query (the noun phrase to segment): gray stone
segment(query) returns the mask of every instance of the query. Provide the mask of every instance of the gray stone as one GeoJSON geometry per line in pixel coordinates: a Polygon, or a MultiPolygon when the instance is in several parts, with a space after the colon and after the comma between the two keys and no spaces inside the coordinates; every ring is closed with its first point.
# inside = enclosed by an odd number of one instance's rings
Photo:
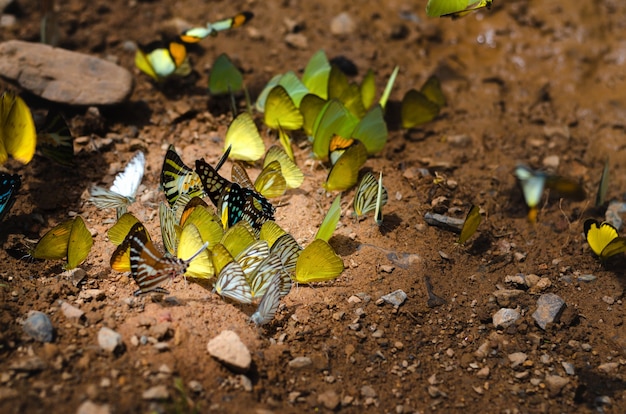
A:
{"type": "Polygon", "coordinates": [[[124,345],[121,335],[115,331],[107,327],[102,327],[98,333],[98,343],[101,348],[106,351],[112,353],[119,352],[123,349],[124,345]]]}
{"type": "Polygon", "coordinates": [[[37,311],[31,311],[23,326],[23,329],[27,335],[40,342],[52,342],[54,335],[54,328],[48,316],[44,313],[37,311]]]}
{"type": "Polygon", "coordinates": [[[84,316],[84,312],[80,309],[72,305],[67,302],[63,301],[61,304],[61,310],[65,317],[68,319],[72,320],[77,321],[83,318],[84,316]]]}
{"type": "Polygon", "coordinates": [[[354,32],[356,25],[351,17],[348,13],[344,12],[338,15],[332,19],[330,26],[330,30],[332,34],[338,36],[342,36],[350,34],[354,32]]]}
{"type": "Polygon", "coordinates": [[[497,290],[493,292],[493,293],[499,305],[503,307],[508,307],[520,296],[525,293],[523,290],[513,289],[500,289],[502,290],[497,290]]]}
{"type": "Polygon", "coordinates": [[[290,33],[285,36],[285,42],[287,45],[296,49],[304,50],[308,48],[308,40],[306,36],[301,33],[290,33]]]}
{"type": "Polygon", "coordinates": [[[80,405],[77,410],[75,414],[111,414],[111,407],[107,404],[99,405],[89,400],[87,400],[80,405]]]}
{"type": "Polygon", "coordinates": [[[208,342],[207,348],[210,355],[235,372],[244,373],[249,370],[251,363],[251,356],[250,352],[246,346],[235,332],[229,330],[225,330],[208,342]]]}
{"type": "Polygon", "coordinates": [[[0,43],[0,74],[6,79],[15,83],[34,94],[50,101],[74,105],[111,105],[125,101],[132,91],[133,78],[129,71],[108,61],[92,56],[66,50],[39,43],[34,43],[16,40],[0,43]]]}
{"type": "Polygon", "coordinates": [[[519,366],[524,363],[527,359],[527,354],[526,354],[522,352],[514,352],[516,353],[509,354],[508,357],[509,360],[512,368],[515,368],[519,366]]]}
{"type": "Polygon", "coordinates": [[[307,357],[300,356],[295,358],[288,362],[289,367],[296,369],[300,369],[311,365],[313,363],[312,362],[311,358],[307,357]]]}
{"type": "Polygon", "coordinates": [[[502,308],[495,313],[492,318],[495,328],[506,328],[513,325],[520,318],[520,314],[518,310],[514,309],[506,308],[502,308]]]}
{"type": "Polygon", "coordinates": [[[389,294],[385,295],[380,298],[384,300],[384,301],[394,306],[400,306],[404,303],[407,298],[406,294],[403,290],[399,289],[389,294]]]}
{"type": "Polygon", "coordinates": [[[556,322],[565,308],[566,306],[564,300],[555,294],[551,293],[541,295],[537,302],[537,309],[532,315],[539,327],[545,330],[548,324],[556,322]]]}
{"type": "Polygon", "coordinates": [[[568,362],[563,362],[561,363],[567,374],[571,376],[575,375],[575,368],[573,364],[568,362]]]}
{"type": "Polygon", "coordinates": [[[368,385],[364,385],[361,389],[361,396],[365,398],[376,398],[377,394],[375,390],[372,386],[368,385]]]}
{"type": "Polygon", "coordinates": [[[142,398],[145,400],[164,400],[169,399],[170,395],[168,390],[165,385],[159,385],[152,387],[142,393],[142,398]]]}

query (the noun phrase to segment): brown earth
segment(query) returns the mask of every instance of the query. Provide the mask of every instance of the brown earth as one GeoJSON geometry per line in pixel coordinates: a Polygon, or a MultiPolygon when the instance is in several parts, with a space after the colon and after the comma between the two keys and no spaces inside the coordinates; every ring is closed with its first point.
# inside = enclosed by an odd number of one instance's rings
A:
{"type": "MultiPolygon", "coordinates": [[[[66,108],[76,139],[77,171],[67,170],[39,157],[25,167],[10,161],[4,168],[22,175],[23,185],[11,214],[2,225],[0,312],[0,413],[74,412],[86,400],[109,405],[111,412],[271,412],[328,411],[329,406],[344,412],[620,412],[626,412],[626,329],[624,325],[625,258],[617,256],[602,267],[583,241],[582,220],[603,214],[593,209],[593,197],[581,203],[551,199],[541,206],[537,225],[526,221],[526,208],[512,172],[517,161],[538,167],[558,156],[558,173],[580,180],[594,196],[605,157],[612,163],[609,197],[620,200],[626,187],[626,80],[623,73],[626,60],[626,4],[619,1],[496,1],[493,8],[456,21],[425,18],[425,2],[240,1],[110,1],[84,2],[72,0],[59,6],[62,47],[115,60],[136,74],[135,89],[128,103],[110,108],[66,108]],[[167,298],[132,297],[135,283],[107,266],[113,247],[105,238],[114,216],[87,203],[88,189],[93,183],[109,184],[138,148],[147,152],[147,170],[132,211],[147,225],[156,241],[160,239],[156,207],[159,200],[158,179],[167,144],[175,143],[188,165],[201,156],[214,163],[219,156],[230,116],[227,103],[207,97],[206,84],[211,63],[222,52],[227,52],[245,72],[245,81],[254,97],[272,75],[289,70],[302,71],[311,54],[323,47],[331,58],[344,55],[358,67],[357,81],[372,67],[380,89],[396,64],[401,68],[389,108],[390,139],[382,154],[367,161],[366,168],[383,172],[390,196],[382,228],[369,219],[355,223],[350,217],[353,189],[342,196],[342,220],[331,242],[346,264],[344,275],[332,282],[293,289],[273,323],[259,330],[247,321],[254,309],[226,303],[206,286],[175,281],[167,298]],[[133,66],[132,42],[148,42],[172,26],[173,18],[197,24],[226,17],[247,9],[256,14],[248,26],[205,40],[191,54],[195,74],[160,90],[133,66]],[[86,263],[87,279],[77,287],[62,272],[61,263],[20,261],[7,253],[65,219],[79,212],[96,239],[86,263]],[[397,126],[399,102],[407,89],[420,86],[431,73],[439,76],[449,103],[436,121],[408,133],[397,126]],[[208,356],[206,343],[224,329],[235,330],[252,353],[253,369],[243,377],[230,371],[208,356]],[[506,275],[540,275],[549,286],[534,286],[506,304],[523,314],[514,326],[498,332],[490,318],[501,307],[492,292],[508,287],[506,275]],[[471,204],[478,204],[484,213],[478,233],[465,247],[455,246],[456,234],[426,225],[423,214],[432,211],[463,217],[471,204]],[[560,321],[542,331],[531,318],[540,293],[557,293],[568,305],[560,321]],[[56,327],[56,338],[50,345],[36,342],[24,335],[20,322],[31,309],[46,312],[56,327]],[[122,334],[126,351],[113,357],[98,348],[97,333],[105,325],[122,334]],[[329,31],[332,18],[344,11],[357,23],[354,32],[337,37],[329,31]],[[400,308],[376,304],[380,296],[402,288],[409,297],[400,308]],[[62,299],[85,311],[85,320],[69,321],[59,310],[62,299]],[[143,400],[142,393],[155,385],[166,385],[170,398],[157,401],[143,400]],[[424,279],[427,275],[445,304],[430,309],[424,279]],[[289,29],[305,36],[307,47],[295,49],[284,42],[289,29]],[[165,351],[134,342],[143,335],[167,343],[165,351]],[[298,370],[287,363],[300,355],[311,358],[312,364],[298,370]],[[43,370],[22,370],[37,357],[44,362],[43,370]],[[444,177],[440,184],[419,172],[421,167],[444,177]],[[520,351],[528,358],[517,367],[509,360],[520,351]],[[85,296],[86,289],[101,289],[97,298],[85,296]],[[577,281],[578,275],[594,274],[592,282],[577,281]],[[174,388],[179,377],[185,391],[174,388]]],[[[301,136],[295,157],[307,176],[304,185],[281,199],[276,221],[306,245],[311,240],[333,198],[321,189],[327,168],[309,160],[310,148],[301,136]]],[[[33,2],[18,1],[5,12],[16,15],[16,24],[0,28],[0,38],[38,41],[40,11],[33,2]]],[[[34,110],[50,104],[25,96],[34,110]]]]}

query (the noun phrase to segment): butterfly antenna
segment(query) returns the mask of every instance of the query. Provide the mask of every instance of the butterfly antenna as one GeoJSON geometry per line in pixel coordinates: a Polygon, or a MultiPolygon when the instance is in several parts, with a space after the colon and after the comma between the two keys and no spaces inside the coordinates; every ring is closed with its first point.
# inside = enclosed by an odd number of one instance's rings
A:
{"type": "Polygon", "coordinates": [[[228,88],[231,104],[231,109],[234,119],[238,114],[237,108],[236,106],[235,97],[230,85],[229,83],[228,88]]]}
{"type": "Polygon", "coordinates": [[[250,96],[248,90],[244,84],[243,88],[246,101],[246,111],[251,114],[252,114],[252,106],[250,96]]]}
{"type": "Polygon", "coordinates": [[[221,168],[228,158],[231,151],[232,145],[229,145],[220,159],[219,159],[217,165],[216,163],[215,171],[217,172],[221,168]]]}

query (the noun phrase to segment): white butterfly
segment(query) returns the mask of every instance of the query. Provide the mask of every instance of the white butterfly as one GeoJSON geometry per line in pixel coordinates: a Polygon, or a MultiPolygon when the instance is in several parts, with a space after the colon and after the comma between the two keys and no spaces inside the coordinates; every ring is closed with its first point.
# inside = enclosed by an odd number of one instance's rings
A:
{"type": "Polygon", "coordinates": [[[250,287],[246,279],[245,274],[238,262],[232,261],[221,269],[213,290],[222,296],[243,304],[248,304],[252,302],[250,287]]]}
{"type": "Polygon", "coordinates": [[[145,157],[143,152],[138,152],[125,167],[124,171],[118,174],[109,190],[105,188],[97,186],[92,187],[90,191],[91,196],[90,201],[94,203],[97,207],[102,209],[113,208],[118,208],[118,217],[126,211],[126,207],[135,201],[135,195],[143,177],[145,165],[145,157]]]}
{"type": "Polygon", "coordinates": [[[274,318],[280,302],[282,281],[281,278],[281,272],[275,272],[270,280],[269,285],[255,313],[249,319],[258,326],[260,326],[269,323],[274,318]]]}

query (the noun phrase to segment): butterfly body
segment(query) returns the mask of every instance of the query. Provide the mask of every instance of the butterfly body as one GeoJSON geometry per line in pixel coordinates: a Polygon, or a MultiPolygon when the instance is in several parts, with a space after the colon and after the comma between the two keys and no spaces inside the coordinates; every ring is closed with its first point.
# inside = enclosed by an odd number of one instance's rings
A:
{"type": "Polygon", "coordinates": [[[90,191],[91,196],[90,201],[99,208],[103,209],[112,208],[118,208],[118,218],[126,211],[126,207],[134,202],[137,190],[143,178],[145,163],[145,157],[143,152],[138,152],[125,167],[124,171],[118,174],[115,179],[112,186],[108,190],[102,187],[96,186],[92,187],[90,191]]]}
{"type": "Polygon", "coordinates": [[[186,165],[177,153],[173,145],[170,145],[165,156],[162,168],[161,177],[161,186],[163,187],[168,203],[173,206],[181,195],[187,195],[191,198],[204,196],[204,189],[202,183],[198,174],[186,165]]]}
{"type": "Polygon", "coordinates": [[[12,175],[0,171],[0,223],[10,210],[15,201],[15,198],[21,186],[21,177],[17,174],[12,175]]]}

